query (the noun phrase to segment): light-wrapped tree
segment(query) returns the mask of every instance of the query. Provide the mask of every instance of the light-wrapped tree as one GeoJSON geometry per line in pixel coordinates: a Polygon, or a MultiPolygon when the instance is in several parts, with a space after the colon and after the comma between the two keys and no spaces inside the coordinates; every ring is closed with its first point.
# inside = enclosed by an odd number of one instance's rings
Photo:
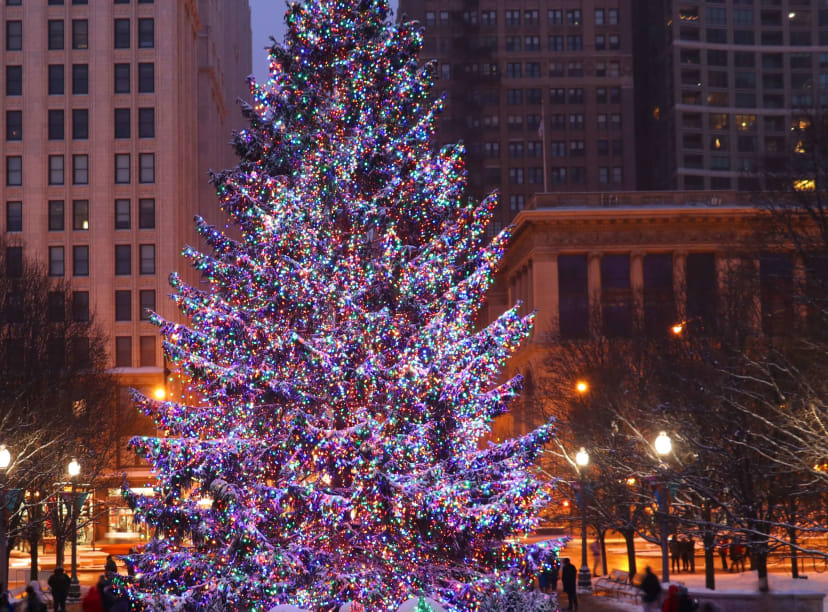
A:
{"type": "Polygon", "coordinates": [[[132,560],[137,572],[124,586],[137,605],[152,608],[265,610],[282,602],[323,611],[353,599],[373,609],[393,609],[407,598],[425,593],[455,610],[473,609],[481,598],[511,581],[526,557],[522,547],[505,539],[534,525],[536,513],[548,498],[548,485],[537,476],[533,464],[540,447],[553,436],[550,423],[524,437],[497,444],[486,442],[492,420],[506,410],[521,381],[498,379],[504,362],[530,330],[532,320],[511,309],[486,328],[476,327],[476,317],[508,236],[503,232],[487,246],[485,232],[496,198],[475,205],[464,198],[465,174],[459,145],[434,152],[430,142],[441,103],[429,100],[434,68],[417,64],[422,38],[417,24],[389,24],[386,0],[309,0],[289,7],[287,39],[271,48],[269,81],[251,86],[255,104],[244,107],[251,127],[236,137],[239,167],[214,176],[222,206],[238,231],[235,239],[197,218],[198,230],[213,250],[209,255],[188,247],[184,253],[210,282],[209,291],[193,287],[172,276],[177,301],[190,326],[159,319],[167,355],[202,400],[191,405],[136,396],[143,410],[154,417],[167,438],[135,438],[131,444],[153,464],[158,477],[155,498],[132,499],[140,519],[157,528],[157,536],[132,560]]]}

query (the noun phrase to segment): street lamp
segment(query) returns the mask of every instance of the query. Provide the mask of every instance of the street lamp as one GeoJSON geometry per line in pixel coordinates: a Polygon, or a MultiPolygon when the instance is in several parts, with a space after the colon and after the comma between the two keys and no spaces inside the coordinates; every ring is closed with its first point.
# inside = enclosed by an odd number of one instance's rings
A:
{"type": "Polygon", "coordinates": [[[8,449],[4,445],[0,445],[0,588],[8,590],[8,518],[7,514],[8,510],[7,501],[6,476],[7,470],[11,462],[11,455],[8,449]]]}
{"type": "Polygon", "coordinates": [[[575,459],[578,469],[580,480],[580,490],[581,496],[580,500],[582,540],[582,564],[578,573],[578,588],[585,591],[591,592],[592,588],[591,575],[588,565],[587,554],[587,533],[586,510],[586,500],[585,471],[589,463],[589,455],[585,448],[583,446],[576,454],[575,459]]]}
{"type": "Polygon", "coordinates": [[[67,600],[74,602],[80,601],[80,587],[77,575],[77,502],[76,487],[77,477],[80,473],[81,467],[77,460],[73,458],[68,465],[67,469],[71,480],[71,519],[72,529],[71,552],[71,580],[67,600]]]}
{"type": "MultiPolygon", "coordinates": [[[[662,477],[657,486],[657,497],[660,527],[660,538],[662,562],[662,583],[669,583],[669,578],[668,526],[667,521],[669,509],[669,489],[666,472],[666,467],[662,462],[662,477]]],[[[654,446],[656,452],[660,457],[664,458],[672,452],[672,440],[666,432],[661,431],[655,441],[654,446]]]]}

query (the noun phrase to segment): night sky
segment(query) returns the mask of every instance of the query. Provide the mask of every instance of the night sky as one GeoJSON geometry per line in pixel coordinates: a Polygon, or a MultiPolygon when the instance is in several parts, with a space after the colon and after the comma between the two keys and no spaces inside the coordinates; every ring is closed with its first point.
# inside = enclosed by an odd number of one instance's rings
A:
{"type": "MultiPolygon", "coordinates": [[[[269,45],[269,36],[274,35],[277,40],[281,40],[284,34],[284,26],[283,19],[286,8],[286,0],[250,0],[252,15],[252,49],[253,71],[258,80],[263,80],[267,75],[266,49],[269,45]]],[[[398,0],[390,0],[391,8],[396,11],[398,0]]]]}

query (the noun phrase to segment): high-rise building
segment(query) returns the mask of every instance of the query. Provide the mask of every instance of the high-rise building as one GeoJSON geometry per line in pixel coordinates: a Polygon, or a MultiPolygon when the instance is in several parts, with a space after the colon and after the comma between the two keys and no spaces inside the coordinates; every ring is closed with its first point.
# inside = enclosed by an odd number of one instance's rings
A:
{"type": "Polygon", "coordinates": [[[635,50],[637,123],[639,128],[638,173],[640,187],[647,189],[735,189],[760,187],[762,171],[783,168],[797,144],[814,111],[828,107],[828,6],[823,0],[718,0],[714,3],[685,0],[637,0],[635,7],[635,50]]]}
{"type": "MultiPolygon", "coordinates": [[[[111,365],[123,386],[121,410],[135,410],[127,398],[129,386],[164,392],[164,363],[158,331],[148,320],[149,309],[174,320],[179,313],[167,296],[169,272],[180,270],[185,279],[198,284],[198,276],[179,255],[185,244],[198,245],[193,219],[196,212],[215,219],[218,201],[208,181],[208,169],[232,166],[236,160],[229,143],[232,130],[243,125],[235,100],[247,93],[245,78],[251,71],[250,12],[247,0],[4,0],[2,8],[2,67],[5,86],[0,115],[7,122],[0,174],[0,200],[6,212],[0,216],[0,230],[8,248],[22,247],[28,257],[45,263],[50,276],[69,281],[76,317],[94,316],[110,340],[111,365]]],[[[127,510],[113,509],[101,532],[114,533],[130,527],[127,510]]],[[[133,455],[122,449],[116,470],[142,474],[133,455]]]]}
{"type": "Polygon", "coordinates": [[[547,191],[618,191],[635,189],[635,133],[633,121],[632,0],[563,0],[554,3],[535,0],[400,0],[399,12],[402,19],[417,19],[424,27],[423,59],[437,60],[436,95],[444,93],[447,105],[439,123],[438,138],[441,143],[463,142],[467,148],[470,186],[473,195],[482,196],[497,187],[501,193],[499,223],[507,223],[524,207],[532,193],[547,191]]]}

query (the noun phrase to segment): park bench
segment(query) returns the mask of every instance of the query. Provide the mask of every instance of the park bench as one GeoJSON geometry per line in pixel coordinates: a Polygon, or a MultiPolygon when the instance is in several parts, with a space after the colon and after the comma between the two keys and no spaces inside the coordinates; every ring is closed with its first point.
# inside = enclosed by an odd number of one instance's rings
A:
{"type": "Polygon", "coordinates": [[[627,597],[637,601],[641,595],[639,589],[632,583],[628,572],[616,569],[610,571],[609,575],[598,578],[595,582],[594,587],[596,591],[602,591],[611,593],[618,598],[627,597]]]}

